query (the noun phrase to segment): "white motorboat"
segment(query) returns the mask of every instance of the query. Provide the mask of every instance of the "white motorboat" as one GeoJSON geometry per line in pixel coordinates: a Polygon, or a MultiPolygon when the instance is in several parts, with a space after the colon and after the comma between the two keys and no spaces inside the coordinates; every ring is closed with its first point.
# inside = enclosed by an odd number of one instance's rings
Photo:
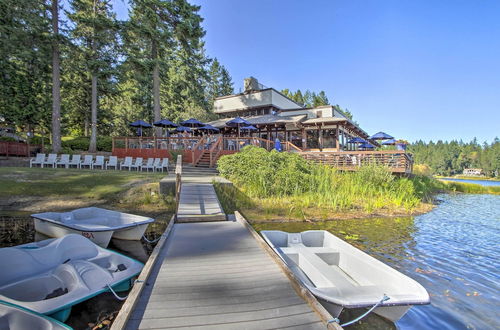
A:
{"type": "Polygon", "coordinates": [[[125,213],[94,207],[76,209],[69,212],[50,212],[33,214],[35,230],[48,236],[53,237],[62,237],[68,234],[79,234],[91,240],[95,243],[103,247],[107,247],[112,237],[125,240],[140,240],[144,234],[149,223],[154,222],[154,219],[142,216],[125,213]]]}
{"type": "Polygon", "coordinates": [[[132,282],[132,278],[138,275],[142,269],[143,264],[121,254],[102,248],[80,235],[71,234],[64,237],[0,249],[0,263],[2,267],[0,274],[0,300],[15,304],[42,314],[50,316],[63,322],[69,317],[72,306],[107,291],[124,291],[130,289],[132,282]]]}
{"type": "Polygon", "coordinates": [[[395,322],[403,316],[412,305],[430,304],[430,300],[427,292],[419,283],[340,239],[327,231],[319,230],[312,230],[299,233],[289,233],[281,231],[261,231],[262,236],[292,271],[310,291],[314,294],[333,317],[337,318],[343,309],[368,308],[376,306],[373,311],[377,314],[395,322]]]}
{"type": "Polygon", "coordinates": [[[20,306],[1,301],[0,302],[0,329],[35,329],[58,330],[72,330],[72,328],[59,321],[39,313],[34,312],[20,306]]]}

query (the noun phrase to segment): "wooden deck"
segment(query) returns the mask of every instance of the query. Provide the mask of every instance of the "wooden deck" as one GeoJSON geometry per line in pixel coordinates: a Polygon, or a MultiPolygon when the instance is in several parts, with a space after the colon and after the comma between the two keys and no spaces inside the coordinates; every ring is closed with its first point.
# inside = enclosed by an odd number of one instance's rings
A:
{"type": "Polygon", "coordinates": [[[290,282],[273,259],[258,244],[244,225],[236,221],[175,224],[169,239],[159,255],[160,260],[151,275],[125,329],[169,329],[173,328],[206,329],[272,329],[281,328],[304,329],[326,329],[318,314],[301,298],[297,295],[290,282]]]}
{"type": "Polygon", "coordinates": [[[180,192],[179,206],[177,214],[177,222],[217,221],[226,220],[226,217],[218,200],[216,193],[212,184],[190,183],[183,183],[180,192]]]}

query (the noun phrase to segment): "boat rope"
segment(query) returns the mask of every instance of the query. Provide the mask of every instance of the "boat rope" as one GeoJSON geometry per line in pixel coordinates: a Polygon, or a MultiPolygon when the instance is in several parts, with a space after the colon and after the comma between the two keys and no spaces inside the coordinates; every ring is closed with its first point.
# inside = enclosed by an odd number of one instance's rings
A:
{"type": "MultiPolygon", "coordinates": [[[[345,323],[339,325],[342,327],[344,327],[350,325],[359,321],[365,317],[370,313],[376,308],[384,302],[390,299],[385,293],[384,295],[380,301],[379,301],[366,312],[360,316],[355,319],[345,323]]],[[[333,318],[333,319],[328,321],[327,324],[327,325],[331,323],[340,323],[340,320],[337,318],[333,318]]]]}
{"type": "Polygon", "coordinates": [[[160,235],[158,238],[157,238],[153,240],[148,240],[144,234],[142,237],[147,243],[152,244],[153,244],[159,241],[161,237],[160,235]]]}
{"type": "Polygon", "coordinates": [[[113,294],[118,300],[123,301],[127,299],[128,295],[124,297],[121,297],[117,295],[117,294],[112,288],[109,284],[106,284],[106,285],[113,294]]]}

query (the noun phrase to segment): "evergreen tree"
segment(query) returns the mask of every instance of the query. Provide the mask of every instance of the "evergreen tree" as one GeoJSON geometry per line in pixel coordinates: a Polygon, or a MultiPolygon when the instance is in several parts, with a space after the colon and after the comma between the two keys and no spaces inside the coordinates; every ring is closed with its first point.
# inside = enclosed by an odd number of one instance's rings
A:
{"type": "Polygon", "coordinates": [[[4,119],[8,124],[33,131],[35,128],[44,131],[50,127],[50,60],[51,56],[50,41],[50,7],[45,1],[29,0],[20,1],[12,0],[2,0],[0,4],[0,111],[4,119]]]}
{"type": "Polygon", "coordinates": [[[58,0],[52,0],[51,12],[52,18],[52,53],[52,127],[52,151],[55,153],[59,153],[61,149],[61,112],[60,89],[60,65],[59,42],[59,5],[58,0]]]}
{"type": "Polygon", "coordinates": [[[91,135],[89,148],[89,152],[95,152],[97,139],[97,118],[99,98],[98,91],[98,80],[109,80],[111,72],[116,56],[116,39],[115,35],[118,27],[114,13],[110,10],[112,9],[110,0],[72,0],[71,5],[72,12],[67,15],[75,24],[70,33],[84,57],[87,70],[90,74],[91,84],[91,135]]]}

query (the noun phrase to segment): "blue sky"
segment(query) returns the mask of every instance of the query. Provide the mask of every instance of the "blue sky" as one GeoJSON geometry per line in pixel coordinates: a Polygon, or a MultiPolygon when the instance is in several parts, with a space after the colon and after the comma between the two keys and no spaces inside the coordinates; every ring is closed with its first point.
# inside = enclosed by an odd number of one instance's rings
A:
{"type": "MultiPolygon", "coordinates": [[[[200,12],[204,19],[206,48],[209,56],[218,58],[232,74],[236,92],[241,88],[243,78],[252,75],[265,85],[281,90],[285,88],[317,91],[324,90],[332,103],[349,109],[362,128],[370,134],[381,130],[397,137],[413,141],[417,140],[460,139],[467,141],[476,136],[480,142],[491,141],[500,134],[500,1],[421,0],[415,1],[365,0],[305,1],[261,0],[245,1],[223,0],[190,0],[202,7],[200,12]]],[[[121,0],[114,0],[121,17],[126,8],[121,0]]]]}

